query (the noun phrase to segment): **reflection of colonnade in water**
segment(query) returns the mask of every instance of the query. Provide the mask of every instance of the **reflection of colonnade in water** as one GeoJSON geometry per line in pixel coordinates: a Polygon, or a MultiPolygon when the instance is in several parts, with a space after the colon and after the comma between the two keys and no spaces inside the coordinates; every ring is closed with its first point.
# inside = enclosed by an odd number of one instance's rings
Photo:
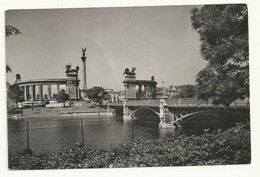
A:
{"type": "Polygon", "coordinates": [[[63,79],[45,79],[22,81],[20,80],[16,82],[19,86],[23,93],[25,100],[42,100],[47,99],[49,100],[53,98],[54,94],[56,94],[62,89],[64,89],[69,95],[71,100],[72,99],[79,99],[79,80],[77,79],[73,80],[65,78],[61,78],[63,79]]]}

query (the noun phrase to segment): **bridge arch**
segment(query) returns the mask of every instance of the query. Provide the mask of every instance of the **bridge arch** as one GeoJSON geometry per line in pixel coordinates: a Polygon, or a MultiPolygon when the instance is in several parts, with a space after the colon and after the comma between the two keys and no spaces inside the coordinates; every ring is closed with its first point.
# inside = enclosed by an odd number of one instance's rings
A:
{"type": "Polygon", "coordinates": [[[141,107],[133,111],[132,112],[130,116],[135,116],[139,115],[137,114],[138,112],[140,116],[140,112],[141,113],[147,110],[148,110],[154,113],[159,116],[160,114],[160,113],[149,107],[141,107]]]}
{"type": "Polygon", "coordinates": [[[177,124],[176,123],[183,120],[184,119],[190,118],[192,116],[197,115],[203,113],[210,112],[208,111],[195,111],[197,112],[193,112],[180,117],[176,119],[173,123],[173,124],[177,124]]]}
{"type": "Polygon", "coordinates": [[[114,114],[118,114],[119,110],[122,115],[123,113],[123,107],[115,107],[113,108],[112,109],[111,113],[114,114]]]}

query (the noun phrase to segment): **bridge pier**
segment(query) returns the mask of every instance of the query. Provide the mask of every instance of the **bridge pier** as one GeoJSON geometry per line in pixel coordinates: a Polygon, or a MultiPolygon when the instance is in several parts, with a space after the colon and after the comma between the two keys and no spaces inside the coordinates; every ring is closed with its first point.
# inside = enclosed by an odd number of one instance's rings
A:
{"type": "Polygon", "coordinates": [[[159,127],[163,129],[174,128],[176,127],[173,125],[174,121],[174,116],[169,110],[167,107],[168,103],[167,105],[167,97],[161,97],[160,100],[160,106],[159,104],[160,111],[159,115],[160,119],[159,127]]]}
{"type": "Polygon", "coordinates": [[[123,103],[123,118],[126,119],[131,119],[132,117],[133,116],[135,115],[132,115],[132,111],[128,108],[127,104],[127,100],[126,99],[123,103]]]}
{"type": "Polygon", "coordinates": [[[110,105],[109,100],[107,103],[107,114],[109,115],[113,115],[113,111],[110,105]]]}

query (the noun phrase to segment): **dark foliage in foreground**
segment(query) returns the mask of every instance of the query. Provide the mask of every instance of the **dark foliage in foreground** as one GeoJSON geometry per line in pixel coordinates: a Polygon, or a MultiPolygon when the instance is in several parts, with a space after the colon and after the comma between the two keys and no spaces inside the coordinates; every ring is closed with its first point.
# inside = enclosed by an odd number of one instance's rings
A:
{"type": "Polygon", "coordinates": [[[76,146],[73,148],[60,153],[54,153],[50,155],[37,155],[33,154],[29,155],[17,154],[9,154],[9,169],[55,169],[78,168],[103,168],[126,167],[147,167],[170,166],[181,166],[204,165],[216,165],[239,164],[246,164],[250,163],[251,159],[250,134],[250,128],[249,123],[243,124],[245,125],[240,124],[232,128],[225,131],[220,130],[210,133],[206,133],[200,136],[180,136],[173,139],[156,140],[148,141],[136,140],[135,142],[118,145],[108,150],[100,150],[89,147],[82,147],[76,146]]]}

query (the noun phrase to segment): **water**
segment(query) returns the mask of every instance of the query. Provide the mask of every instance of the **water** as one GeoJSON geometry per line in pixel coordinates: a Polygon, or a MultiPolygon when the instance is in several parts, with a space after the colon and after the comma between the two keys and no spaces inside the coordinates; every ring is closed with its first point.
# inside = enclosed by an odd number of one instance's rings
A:
{"type": "MultiPolygon", "coordinates": [[[[27,121],[29,126],[29,146],[34,152],[41,153],[45,153],[58,152],[71,147],[76,143],[82,142],[81,120],[80,118],[42,117],[35,118],[26,118],[18,120],[14,120],[12,119],[8,121],[8,136],[9,152],[22,152],[27,146],[27,134],[26,127],[27,121]]],[[[120,116],[82,116],[83,123],[84,139],[85,145],[90,145],[96,148],[108,148],[112,145],[125,142],[130,142],[132,139],[132,127],[131,120],[124,119],[120,116]]],[[[159,120],[155,117],[150,117],[150,119],[139,119],[134,122],[134,138],[151,139],[158,139],[174,136],[174,130],[165,131],[158,128],[159,120]]]]}
{"type": "MultiPolygon", "coordinates": [[[[71,147],[82,140],[81,117],[83,121],[83,128],[85,145],[89,145],[96,148],[108,148],[112,145],[116,145],[120,143],[129,142],[132,140],[132,130],[134,133],[134,138],[141,138],[145,140],[150,139],[160,139],[173,137],[176,134],[175,129],[159,129],[159,120],[158,116],[154,116],[145,114],[147,115],[139,116],[134,122],[134,128],[132,128],[132,119],[125,119],[121,116],[83,116],[75,118],[48,117],[26,118],[16,120],[12,119],[8,120],[8,136],[9,152],[22,152],[27,146],[27,135],[26,126],[28,121],[29,129],[29,146],[35,153],[45,153],[58,152],[71,147]]],[[[228,128],[234,125],[237,121],[249,119],[248,115],[241,114],[236,112],[219,112],[213,111],[201,114],[200,114],[185,120],[182,125],[183,127],[182,132],[189,134],[197,134],[203,132],[203,129],[208,129],[212,130],[222,128],[228,128]]]]}

